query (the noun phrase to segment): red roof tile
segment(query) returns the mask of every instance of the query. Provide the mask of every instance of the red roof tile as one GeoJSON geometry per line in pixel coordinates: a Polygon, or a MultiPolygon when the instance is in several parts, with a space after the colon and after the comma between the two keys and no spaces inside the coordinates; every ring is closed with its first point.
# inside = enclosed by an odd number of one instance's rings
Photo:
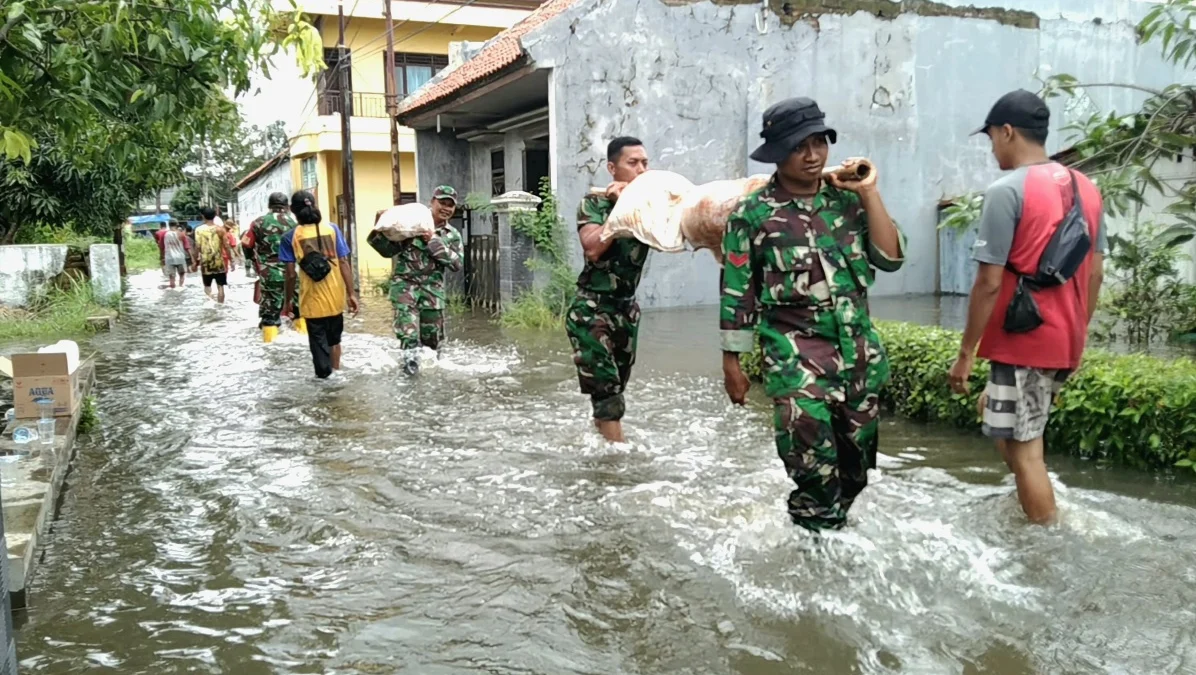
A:
{"type": "Polygon", "coordinates": [[[579,0],[547,0],[541,6],[515,25],[492,38],[476,55],[462,64],[439,81],[431,84],[400,105],[400,115],[406,114],[441,100],[464,88],[498,72],[519,60],[524,54],[520,41],[523,36],[570,7],[579,0]]]}

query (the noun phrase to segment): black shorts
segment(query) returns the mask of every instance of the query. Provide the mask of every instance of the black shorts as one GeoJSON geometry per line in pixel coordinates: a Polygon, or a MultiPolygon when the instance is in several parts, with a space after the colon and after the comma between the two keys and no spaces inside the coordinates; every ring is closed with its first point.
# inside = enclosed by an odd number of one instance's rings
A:
{"type": "Polygon", "coordinates": [[[227,272],[221,272],[219,273],[211,274],[203,273],[202,275],[203,287],[209,288],[214,280],[218,287],[223,287],[227,285],[227,272]]]}
{"type": "Polygon", "coordinates": [[[306,318],[306,325],[315,373],[318,378],[328,378],[332,371],[332,363],[331,354],[332,348],[340,345],[343,331],[343,313],[329,317],[313,318],[306,318]]]}

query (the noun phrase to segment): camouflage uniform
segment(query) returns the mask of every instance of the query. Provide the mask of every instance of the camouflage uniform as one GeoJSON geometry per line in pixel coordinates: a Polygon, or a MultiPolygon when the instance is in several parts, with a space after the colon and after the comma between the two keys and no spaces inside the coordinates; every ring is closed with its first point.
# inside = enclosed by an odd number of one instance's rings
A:
{"type": "Polygon", "coordinates": [[[766,394],[774,399],[774,426],[778,453],[797,488],[788,497],[788,510],[795,523],[812,530],[843,527],[850,505],[867,484],[867,469],[875,464],[878,436],[878,391],[889,376],[887,357],[868,314],[867,289],[874,281],[874,268],[891,272],[901,267],[904,258],[890,259],[869,241],[866,216],[857,195],[825,185],[812,199],[790,200],[781,195],[775,180],[747,197],[729,221],[723,245],[725,254],[720,319],[723,350],[740,353],[753,349],[753,331],[759,337],[766,394]]]}
{"type": "MultiPolygon", "coordinates": [[[[623,393],[635,361],[640,312],[634,297],[649,250],[647,246],[635,239],[622,238],[616,240],[598,262],[586,262],[577,282],[577,293],[568,310],[566,318],[566,331],[572,345],[582,393],[591,395],[594,419],[605,421],[616,421],[622,419],[625,409],[623,393]]],[[[581,203],[577,215],[578,230],[590,224],[602,225],[613,208],[613,201],[602,195],[588,194],[581,203]]]]}
{"type": "Polygon", "coordinates": [[[392,258],[392,275],[389,288],[389,296],[394,312],[394,331],[402,349],[413,349],[422,344],[432,349],[438,349],[444,337],[444,311],[446,304],[444,281],[445,270],[461,270],[463,244],[460,232],[447,223],[442,223],[429,243],[417,238],[401,242],[391,242],[376,231],[369,235],[370,244],[384,256],[392,258]]]}
{"type": "MultiPolygon", "coordinates": [[[[269,326],[281,326],[280,315],[282,307],[285,282],[285,264],[279,262],[278,257],[282,237],[298,225],[290,213],[271,211],[250,223],[249,231],[254,241],[253,254],[257,264],[258,282],[260,290],[259,313],[259,328],[269,326]]],[[[297,286],[292,299],[292,306],[299,310],[297,286]]]]}

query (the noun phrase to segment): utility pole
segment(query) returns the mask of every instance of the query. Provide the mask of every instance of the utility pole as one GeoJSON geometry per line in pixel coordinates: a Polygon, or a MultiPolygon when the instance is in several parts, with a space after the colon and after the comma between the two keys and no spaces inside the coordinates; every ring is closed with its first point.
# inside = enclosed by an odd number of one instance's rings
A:
{"type": "Polygon", "coordinates": [[[340,214],[342,227],[346,234],[350,248],[355,290],[360,290],[360,281],[355,223],[355,200],[353,154],[351,140],[352,93],[350,89],[351,72],[348,53],[344,41],[346,22],[343,10],[343,0],[339,0],[338,5],[339,35],[338,42],[338,60],[339,84],[341,91],[342,188],[344,212],[340,214]]]}
{"type": "Polygon", "coordinates": [[[202,195],[201,206],[210,206],[207,172],[207,152],[206,135],[201,148],[201,165],[202,187],[202,195]]]}
{"type": "Polygon", "coordinates": [[[394,26],[393,22],[391,0],[383,0],[386,29],[385,80],[385,88],[391,148],[392,190],[393,204],[398,205],[401,199],[401,177],[398,124],[396,119],[398,106],[398,89],[395,77],[395,60],[393,36],[394,26]]]}

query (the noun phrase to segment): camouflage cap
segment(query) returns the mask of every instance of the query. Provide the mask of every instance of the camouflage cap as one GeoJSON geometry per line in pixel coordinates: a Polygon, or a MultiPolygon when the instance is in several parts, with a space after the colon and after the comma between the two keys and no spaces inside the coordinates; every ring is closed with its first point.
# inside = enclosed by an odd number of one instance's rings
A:
{"type": "Polygon", "coordinates": [[[440,185],[433,192],[432,198],[436,200],[444,199],[453,201],[455,205],[458,201],[458,193],[453,187],[446,185],[440,185]]]}

